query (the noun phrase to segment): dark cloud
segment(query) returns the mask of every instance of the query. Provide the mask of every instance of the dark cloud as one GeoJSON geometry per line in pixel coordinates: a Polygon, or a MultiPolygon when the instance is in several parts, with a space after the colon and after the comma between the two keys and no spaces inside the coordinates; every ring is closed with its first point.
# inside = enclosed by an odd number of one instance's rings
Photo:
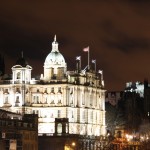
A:
{"type": "Polygon", "coordinates": [[[113,41],[107,41],[107,38],[105,42],[105,40],[103,40],[107,47],[111,49],[117,49],[126,53],[130,53],[135,52],[139,50],[142,51],[146,50],[150,51],[149,47],[150,49],[149,41],[148,39],[136,38],[138,39],[134,38],[134,40],[132,37],[132,39],[129,37],[127,37],[119,36],[117,40],[113,41]]]}
{"type": "Polygon", "coordinates": [[[5,55],[6,69],[10,73],[12,66],[20,55],[21,51],[24,51],[24,54],[29,63],[33,68],[33,74],[39,74],[43,73],[43,66],[45,58],[51,50],[51,43],[56,33],[59,44],[59,50],[65,57],[69,69],[75,69],[75,58],[78,54],[82,56],[82,67],[84,68],[87,63],[87,54],[82,51],[83,47],[90,46],[90,58],[97,59],[97,69],[104,69],[104,77],[106,84],[106,89],[111,90],[116,90],[121,89],[125,86],[125,82],[137,80],[143,80],[145,77],[150,78],[150,71],[147,64],[150,63],[149,57],[150,53],[150,32],[149,28],[150,24],[150,10],[149,8],[150,2],[143,0],[126,0],[128,1],[120,0],[106,0],[100,1],[96,0],[92,1],[66,1],[21,1],[15,0],[7,2],[5,1],[1,2],[0,9],[0,51],[5,55]]]}

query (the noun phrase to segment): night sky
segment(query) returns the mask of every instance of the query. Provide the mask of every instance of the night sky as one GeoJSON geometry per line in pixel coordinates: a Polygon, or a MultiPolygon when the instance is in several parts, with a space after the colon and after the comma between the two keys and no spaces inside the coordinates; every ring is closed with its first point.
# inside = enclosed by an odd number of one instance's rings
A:
{"type": "Polygon", "coordinates": [[[53,1],[49,0],[45,1],[25,0],[9,0],[11,1],[0,2],[0,53],[4,55],[6,67],[6,73],[11,73],[11,67],[15,64],[17,59],[21,56],[21,51],[24,51],[24,56],[33,68],[32,75],[34,75],[43,73],[43,66],[46,57],[51,50],[51,42],[53,42],[54,36],[56,34],[59,45],[59,49],[65,58],[69,70],[75,70],[75,57],[81,55],[82,59],[82,69],[87,65],[87,53],[83,52],[83,48],[89,46],[90,48],[90,59],[96,59],[97,63],[97,69],[100,69],[104,71],[105,86],[106,90],[124,90],[126,81],[127,82],[143,81],[147,77],[150,81],[150,66],[149,68],[150,60],[150,4],[149,0],[70,0],[57,0],[53,1]]]}

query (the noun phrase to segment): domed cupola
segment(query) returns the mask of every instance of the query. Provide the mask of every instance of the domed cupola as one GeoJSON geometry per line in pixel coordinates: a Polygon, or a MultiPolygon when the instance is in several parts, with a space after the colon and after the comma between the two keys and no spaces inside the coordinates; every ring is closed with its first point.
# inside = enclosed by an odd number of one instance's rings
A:
{"type": "Polygon", "coordinates": [[[65,60],[62,54],[59,52],[58,47],[58,42],[56,40],[56,36],[55,34],[54,41],[52,43],[52,49],[51,51],[46,58],[44,64],[44,79],[45,81],[49,81],[54,79],[59,80],[63,79],[66,71],[66,67],[67,68],[65,60]]]}
{"type": "Polygon", "coordinates": [[[31,73],[32,67],[28,65],[28,63],[24,57],[23,56],[23,51],[22,54],[21,58],[19,58],[16,62],[16,64],[12,67],[13,81],[14,84],[19,83],[30,83],[31,77],[31,73]]]}

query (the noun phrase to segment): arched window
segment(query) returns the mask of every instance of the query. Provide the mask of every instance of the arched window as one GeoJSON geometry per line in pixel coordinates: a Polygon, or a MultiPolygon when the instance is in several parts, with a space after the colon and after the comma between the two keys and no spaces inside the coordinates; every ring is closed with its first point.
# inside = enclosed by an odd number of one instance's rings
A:
{"type": "Polygon", "coordinates": [[[44,98],[44,103],[47,104],[47,95],[45,95],[44,98]]]}
{"type": "Polygon", "coordinates": [[[33,98],[33,103],[35,104],[40,103],[39,98],[39,96],[38,95],[34,95],[33,98]]]}
{"type": "Polygon", "coordinates": [[[61,116],[61,110],[58,110],[58,118],[62,117],[61,116]]]}
{"type": "Polygon", "coordinates": [[[51,93],[50,98],[50,103],[53,104],[54,104],[54,100],[55,96],[54,93],[51,93]]]}
{"type": "Polygon", "coordinates": [[[19,96],[16,96],[16,103],[19,103],[19,96]]]}
{"type": "Polygon", "coordinates": [[[57,94],[58,102],[60,104],[61,104],[62,94],[60,93],[57,94]]]}
{"type": "Polygon", "coordinates": [[[19,71],[17,74],[17,79],[20,79],[21,77],[21,73],[19,71]]]}
{"type": "Polygon", "coordinates": [[[57,133],[61,133],[60,134],[62,133],[62,124],[60,122],[57,126],[57,133]]]}
{"type": "Polygon", "coordinates": [[[117,133],[117,138],[121,138],[122,137],[122,133],[123,132],[119,131],[117,133]]]}
{"type": "Polygon", "coordinates": [[[4,103],[7,104],[9,103],[8,98],[8,96],[5,96],[5,100],[4,103]]]}

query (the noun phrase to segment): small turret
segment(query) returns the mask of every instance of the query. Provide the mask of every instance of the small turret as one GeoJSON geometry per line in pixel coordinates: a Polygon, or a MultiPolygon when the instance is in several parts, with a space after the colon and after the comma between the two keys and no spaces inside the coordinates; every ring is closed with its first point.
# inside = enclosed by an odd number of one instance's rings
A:
{"type": "Polygon", "coordinates": [[[31,73],[32,67],[28,65],[28,63],[25,59],[23,55],[23,51],[21,57],[22,58],[19,58],[16,62],[16,64],[12,67],[13,81],[14,84],[19,83],[30,83],[31,77],[31,73]]]}

